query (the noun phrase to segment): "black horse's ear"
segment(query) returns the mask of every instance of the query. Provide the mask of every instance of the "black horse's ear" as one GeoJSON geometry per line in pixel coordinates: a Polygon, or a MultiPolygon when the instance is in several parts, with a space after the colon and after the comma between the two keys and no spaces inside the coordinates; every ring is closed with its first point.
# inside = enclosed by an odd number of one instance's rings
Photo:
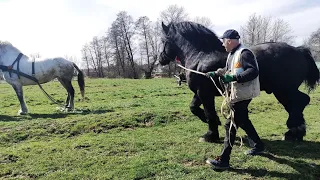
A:
{"type": "Polygon", "coordinates": [[[167,34],[169,30],[169,27],[167,26],[162,22],[162,27],[165,34],[167,34]]]}

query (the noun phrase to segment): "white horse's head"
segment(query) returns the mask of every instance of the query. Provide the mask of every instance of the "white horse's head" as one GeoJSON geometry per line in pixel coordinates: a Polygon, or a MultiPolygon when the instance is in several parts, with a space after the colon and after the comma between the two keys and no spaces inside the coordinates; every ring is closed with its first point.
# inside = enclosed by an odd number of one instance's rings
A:
{"type": "Polygon", "coordinates": [[[0,64],[8,64],[12,63],[21,51],[19,50],[10,43],[6,41],[0,41],[0,64]]]}

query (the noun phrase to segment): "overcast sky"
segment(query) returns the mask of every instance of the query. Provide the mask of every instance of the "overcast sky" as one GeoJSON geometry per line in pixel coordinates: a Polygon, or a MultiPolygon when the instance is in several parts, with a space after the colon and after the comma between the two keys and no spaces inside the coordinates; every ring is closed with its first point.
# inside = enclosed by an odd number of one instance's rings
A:
{"type": "Polygon", "coordinates": [[[203,16],[210,18],[214,26],[213,29],[218,35],[222,34],[224,30],[231,28],[238,29],[247,21],[249,16],[256,12],[257,15],[270,16],[283,19],[288,22],[293,30],[296,37],[296,45],[300,45],[310,34],[320,28],[320,0],[0,0],[0,17],[1,21],[0,30],[0,40],[5,41],[9,41],[23,53],[27,55],[34,53],[39,53],[42,57],[65,56],[76,56],[79,60],[81,57],[81,49],[84,44],[92,40],[93,36],[100,36],[104,34],[116,18],[116,14],[121,11],[127,11],[135,20],[141,16],[148,16],[152,21],[156,21],[161,11],[165,10],[170,5],[176,4],[179,6],[183,6],[190,17],[203,16]]]}

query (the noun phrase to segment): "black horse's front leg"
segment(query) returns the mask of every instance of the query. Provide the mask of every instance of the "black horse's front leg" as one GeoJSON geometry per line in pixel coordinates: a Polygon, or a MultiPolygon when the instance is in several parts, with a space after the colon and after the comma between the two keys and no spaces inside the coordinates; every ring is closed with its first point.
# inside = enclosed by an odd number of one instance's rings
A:
{"type": "Polygon", "coordinates": [[[220,142],[219,135],[218,126],[222,124],[221,123],[219,118],[215,110],[214,101],[214,94],[205,88],[204,90],[198,90],[196,95],[194,97],[190,107],[191,111],[196,115],[204,122],[208,123],[208,129],[207,133],[203,135],[200,139],[201,142],[220,142]],[[204,110],[201,109],[200,106],[202,103],[204,107],[204,110]]]}
{"type": "Polygon", "coordinates": [[[202,103],[199,97],[195,94],[191,102],[190,107],[190,111],[195,115],[200,118],[201,121],[205,123],[208,123],[208,121],[205,114],[204,110],[201,108],[200,107],[200,106],[202,103]]]}

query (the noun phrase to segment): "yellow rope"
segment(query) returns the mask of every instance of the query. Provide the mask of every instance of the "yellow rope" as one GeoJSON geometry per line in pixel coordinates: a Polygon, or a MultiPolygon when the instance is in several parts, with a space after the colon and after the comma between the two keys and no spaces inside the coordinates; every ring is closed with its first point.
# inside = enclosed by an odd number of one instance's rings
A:
{"type": "MultiPolygon", "coordinates": [[[[226,119],[230,119],[231,121],[229,129],[229,136],[230,137],[232,126],[234,126],[236,131],[236,133],[238,129],[234,120],[234,110],[231,106],[231,99],[230,94],[228,90],[229,89],[225,87],[225,89],[224,94],[216,84],[212,77],[210,77],[210,78],[219,92],[224,98],[221,105],[220,111],[224,118],[226,119]]],[[[240,147],[242,147],[243,143],[242,137],[240,135],[240,142],[241,140],[240,147]]],[[[232,145],[229,137],[229,142],[229,143],[232,148],[232,145]]]]}
{"type": "MultiPolygon", "coordinates": [[[[230,93],[228,92],[228,88],[225,88],[225,91],[221,90],[216,84],[212,77],[210,77],[211,81],[212,81],[222,97],[224,97],[224,99],[222,102],[221,106],[220,111],[224,118],[232,120],[231,121],[229,131],[229,137],[230,137],[231,131],[232,126],[234,126],[237,133],[237,127],[234,120],[234,111],[232,107],[231,106],[231,102],[230,93]],[[227,107],[227,108],[225,111],[224,108],[227,107]]],[[[206,73],[201,72],[186,68],[183,66],[179,64],[176,65],[179,66],[179,67],[191,72],[195,72],[194,73],[206,76],[206,73]]],[[[240,142],[241,140],[240,147],[242,147],[243,143],[242,137],[240,135],[240,142]]],[[[230,140],[230,138],[229,139],[229,143],[232,148],[232,146],[230,140]]]]}

